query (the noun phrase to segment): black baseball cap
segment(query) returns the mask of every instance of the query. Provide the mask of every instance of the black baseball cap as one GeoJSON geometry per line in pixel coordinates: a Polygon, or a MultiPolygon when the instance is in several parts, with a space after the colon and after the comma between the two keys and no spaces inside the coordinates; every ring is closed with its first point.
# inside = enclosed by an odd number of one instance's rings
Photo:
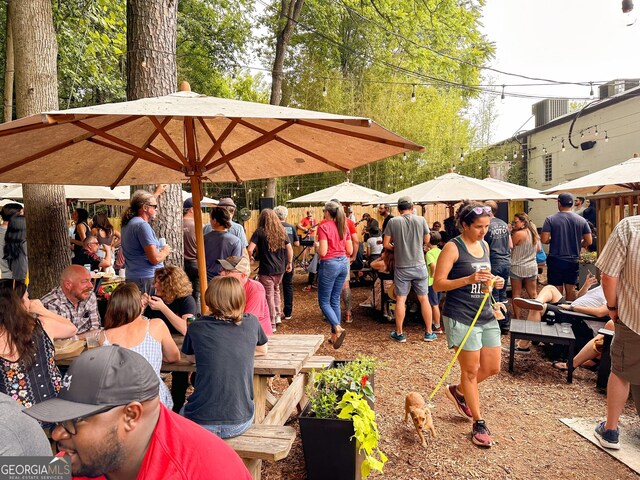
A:
{"type": "Polygon", "coordinates": [[[562,206],[569,207],[573,205],[574,203],[574,197],[571,193],[565,192],[559,194],[557,200],[562,206]]]}
{"type": "Polygon", "coordinates": [[[159,396],[159,378],[153,368],[143,356],[126,348],[115,345],[101,347],[85,351],[72,363],[62,381],[63,385],[57,397],[37,404],[22,411],[41,422],[55,423],[82,417],[87,417],[105,410],[105,407],[114,407],[135,401],[142,402],[159,396]]]}

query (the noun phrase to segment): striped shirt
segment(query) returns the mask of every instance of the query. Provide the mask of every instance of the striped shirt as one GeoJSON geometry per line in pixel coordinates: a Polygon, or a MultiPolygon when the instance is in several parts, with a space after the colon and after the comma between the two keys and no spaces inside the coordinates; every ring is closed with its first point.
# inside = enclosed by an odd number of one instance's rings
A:
{"type": "Polygon", "coordinates": [[[61,287],[57,287],[41,298],[41,300],[45,308],[61,316],[70,320],[77,328],[77,333],[81,334],[91,330],[102,328],[97,306],[97,301],[94,291],[90,295],[86,300],[79,302],[77,308],[72,304],[63,291],[61,287]]]}
{"type": "Polygon", "coordinates": [[[636,333],[640,335],[640,303],[638,299],[640,295],[640,216],[633,216],[622,219],[615,227],[596,263],[596,267],[609,276],[618,278],[617,288],[618,308],[619,320],[636,333]]]}
{"type": "Polygon", "coordinates": [[[515,276],[521,279],[531,278],[537,276],[536,245],[532,244],[532,235],[530,231],[527,231],[527,240],[515,246],[514,244],[511,255],[511,273],[515,276]]]}

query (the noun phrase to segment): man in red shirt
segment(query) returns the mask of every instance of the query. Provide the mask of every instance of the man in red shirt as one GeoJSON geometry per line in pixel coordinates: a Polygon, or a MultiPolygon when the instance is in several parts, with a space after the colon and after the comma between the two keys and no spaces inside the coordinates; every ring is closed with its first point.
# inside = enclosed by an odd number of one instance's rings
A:
{"type": "Polygon", "coordinates": [[[63,380],[63,387],[58,396],[22,411],[42,422],[56,424],[51,434],[60,452],[70,456],[73,479],[96,478],[101,479],[112,478],[138,480],[193,480],[232,479],[251,480],[250,475],[239,456],[221,439],[193,422],[167,409],[159,401],[159,377],[145,358],[129,349],[117,346],[103,346],[83,353],[73,362],[63,380]]]}
{"type": "Polygon", "coordinates": [[[224,259],[219,259],[218,262],[222,268],[219,275],[225,275],[232,276],[240,280],[244,287],[246,300],[245,309],[245,313],[249,313],[256,316],[266,335],[271,335],[274,330],[271,324],[270,315],[264,287],[260,282],[250,279],[251,268],[249,260],[243,256],[231,256],[224,259]]]}

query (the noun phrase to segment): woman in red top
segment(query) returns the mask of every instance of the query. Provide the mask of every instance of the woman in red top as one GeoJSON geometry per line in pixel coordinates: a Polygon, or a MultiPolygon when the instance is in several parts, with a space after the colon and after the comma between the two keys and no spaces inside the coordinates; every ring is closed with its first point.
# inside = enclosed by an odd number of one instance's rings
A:
{"type": "Polygon", "coordinates": [[[334,202],[328,202],[324,208],[324,220],[318,227],[316,248],[321,260],[318,272],[318,300],[320,308],[331,325],[331,342],[336,350],[343,342],[346,332],[340,325],[341,314],[340,307],[340,293],[348,274],[349,258],[353,251],[353,247],[349,231],[346,225],[345,215],[340,205],[334,202]]]}

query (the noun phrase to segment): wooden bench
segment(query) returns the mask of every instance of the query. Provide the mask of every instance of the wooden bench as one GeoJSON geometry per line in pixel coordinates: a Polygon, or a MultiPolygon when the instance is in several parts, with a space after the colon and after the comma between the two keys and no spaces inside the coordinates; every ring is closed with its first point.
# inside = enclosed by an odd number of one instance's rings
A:
{"type": "Polygon", "coordinates": [[[254,424],[244,433],[240,436],[224,440],[228,445],[232,447],[241,458],[247,467],[253,479],[258,480],[261,478],[261,472],[262,460],[277,461],[287,457],[291,449],[296,436],[295,428],[285,426],[281,426],[254,424]]]}
{"type": "Polygon", "coordinates": [[[569,350],[567,363],[568,369],[567,382],[572,384],[573,368],[573,362],[575,342],[575,337],[572,331],[568,332],[563,332],[559,324],[548,325],[544,322],[529,321],[525,320],[512,319],[510,327],[509,373],[513,373],[515,349],[515,343],[518,338],[525,340],[537,341],[563,345],[567,345],[569,350]]]}
{"type": "Polygon", "coordinates": [[[313,356],[306,360],[302,368],[301,373],[309,373],[313,370],[321,370],[327,368],[332,365],[335,358],[331,356],[313,356]]]}

